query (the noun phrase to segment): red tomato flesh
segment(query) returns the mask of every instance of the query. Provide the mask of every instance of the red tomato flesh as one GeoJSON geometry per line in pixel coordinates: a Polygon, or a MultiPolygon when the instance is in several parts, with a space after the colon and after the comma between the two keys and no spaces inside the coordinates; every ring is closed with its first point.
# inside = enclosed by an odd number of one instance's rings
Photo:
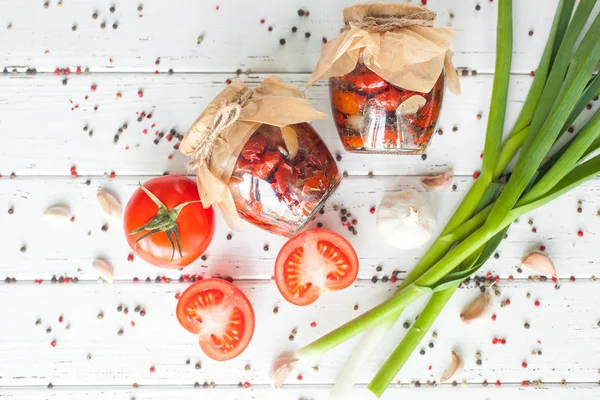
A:
{"type": "Polygon", "coordinates": [[[205,354],[212,359],[218,361],[223,361],[231,359],[241,354],[250,342],[254,332],[255,322],[254,312],[251,303],[241,290],[234,285],[222,279],[212,278],[196,282],[185,290],[179,299],[176,312],[179,323],[188,331],[198,336],[200,345],[205,354]]]}
{"type": "Polygon", "coordinates": [[[316,301],[323,291],[332,291],[344,289],[352,284],[357,277],[359,264],[357,255],[351,244],[342,236],[334,232],[324,229],[313,229],[304,232],[290,239],[279,252],[275,265],[275,279],[278,289],[286,300],[293,304],[301,306],[308,305],[316,301]]]}

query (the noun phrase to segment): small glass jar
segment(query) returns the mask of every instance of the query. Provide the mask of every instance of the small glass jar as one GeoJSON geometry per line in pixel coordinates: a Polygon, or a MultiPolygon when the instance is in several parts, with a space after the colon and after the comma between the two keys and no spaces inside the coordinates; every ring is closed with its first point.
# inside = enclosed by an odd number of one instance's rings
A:
{"type": "Polygon", "coordinates": [[[329,79],[331,104],[338,133],[346,150],[351,152],[397,154],[423,154],[429,144],[437,123],[444,93],[445,77],[442,73],[431,91],[426,94],[403,89],[391,84],[359,62],[354,71],[340,77],[333,77],[329,79]]]}
{"type": "Polygon", "coordinates": [[[339,184],[341,177],[335,161],[331,154],[315,130],[306,122],[285,127],[293,129],[297,139],[297,149],[288,149],[282,135],[282,131],[279,127],[262,124],[245,144],[238,157],[228,184],[240,217],[253,224],[274,233],[290,237],[301,231],[339,184]]]}

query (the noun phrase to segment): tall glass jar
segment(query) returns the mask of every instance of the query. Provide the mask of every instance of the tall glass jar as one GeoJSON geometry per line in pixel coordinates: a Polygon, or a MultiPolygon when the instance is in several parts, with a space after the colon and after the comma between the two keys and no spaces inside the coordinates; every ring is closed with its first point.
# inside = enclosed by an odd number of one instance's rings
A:
{"type": "Polygon", "coordinates": [[[337,129],[341,140],[346,150],[352,152],[396,154],[421,154],[425,152],[435,130],[444,94],[445,76],[442,72],[430,93],[421,93],[403,89],[391,84],[359,62],[353,71],[340,77],[329,78],[331,104],[337,129]]]}
{"type": "Polygon", "coordinates": [[[241,218],[270,232],[290,237],[301,231],[339,184],[341,177],[333,157],[315,130],[307,123],[299,123],[282,128],[264,124],[260,126],[244,145],[237,159],[228,185],[231,191],[237,211],[241,218]]]}

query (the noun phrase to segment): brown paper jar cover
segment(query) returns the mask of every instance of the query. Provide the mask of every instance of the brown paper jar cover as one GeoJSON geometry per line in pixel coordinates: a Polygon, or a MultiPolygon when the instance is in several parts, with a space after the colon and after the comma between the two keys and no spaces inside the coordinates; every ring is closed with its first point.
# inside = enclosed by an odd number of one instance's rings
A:
{"type": "Polygon", "coordinates": [[[329,78],[331,103],[336,127],[345,149],[352,152],[398,154],[423,154],[430,142],[437,124],[446,85],[457,95],[460,91],[458,77],[451,61],[452,53],[450,48],[454,33],[451,27],[433,28],[436,13],[422,7],[400,4],[374,3],[344,8],[345,30],[337,37],[323,46],[323,53],[309,81],[308,85],[319,79],[329,78]]]}
{"type": "Polygon", "coordinates": [[[301,90],[282,81],[279,77],[271,76],[255,89],[249,89],[242,80],[236,80],[228,86],[210,103],[192,126],[181,143],[180,150],[185,154],[191,156],[194,163],[200,197],[204,206],[216,205],[231,229],[236,231],[243,230],[242,219],[275,233],[289,237],[301,230],[339,183],[340,175],[334,159],[318,135],[308,123],[315,119],[327,118],[327,115],[314,109],[301,90]],[[223,111],[237,105],[237,113],[232,123],[211,140],[211,135],[223,111]],[[210,151],[202,153],[208,147],[210,151]]]}

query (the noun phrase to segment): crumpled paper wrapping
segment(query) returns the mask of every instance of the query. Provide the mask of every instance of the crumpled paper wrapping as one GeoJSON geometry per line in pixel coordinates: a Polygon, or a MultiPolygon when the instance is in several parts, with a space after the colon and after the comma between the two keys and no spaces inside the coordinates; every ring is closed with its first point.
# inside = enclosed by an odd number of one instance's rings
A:
{"type": "Polygon", "coordinates": [[[425,8],[401,4],[373,3],[344,8],[344,19],[347,29],[324,45],[320,59],[307,84],[307,88],[319,80],[344,75],[354,70],[358,62],[362,61],[368,68],[392,84],[404,89],[425,93],[431,91],[440,75],[445,71],[447,88],[455,94],[460,94],[460,86],[457,73],[452,63],[451,45],[454,37],[454,29],[450,27],[433,28],[435,27],[413,25],[381,32],[365,28],[365,21],[369,19],[377,21],[380,17],[403,19],[409,18],[413,15],[427,15],[432,26],[436,14],[425,8]]]}

